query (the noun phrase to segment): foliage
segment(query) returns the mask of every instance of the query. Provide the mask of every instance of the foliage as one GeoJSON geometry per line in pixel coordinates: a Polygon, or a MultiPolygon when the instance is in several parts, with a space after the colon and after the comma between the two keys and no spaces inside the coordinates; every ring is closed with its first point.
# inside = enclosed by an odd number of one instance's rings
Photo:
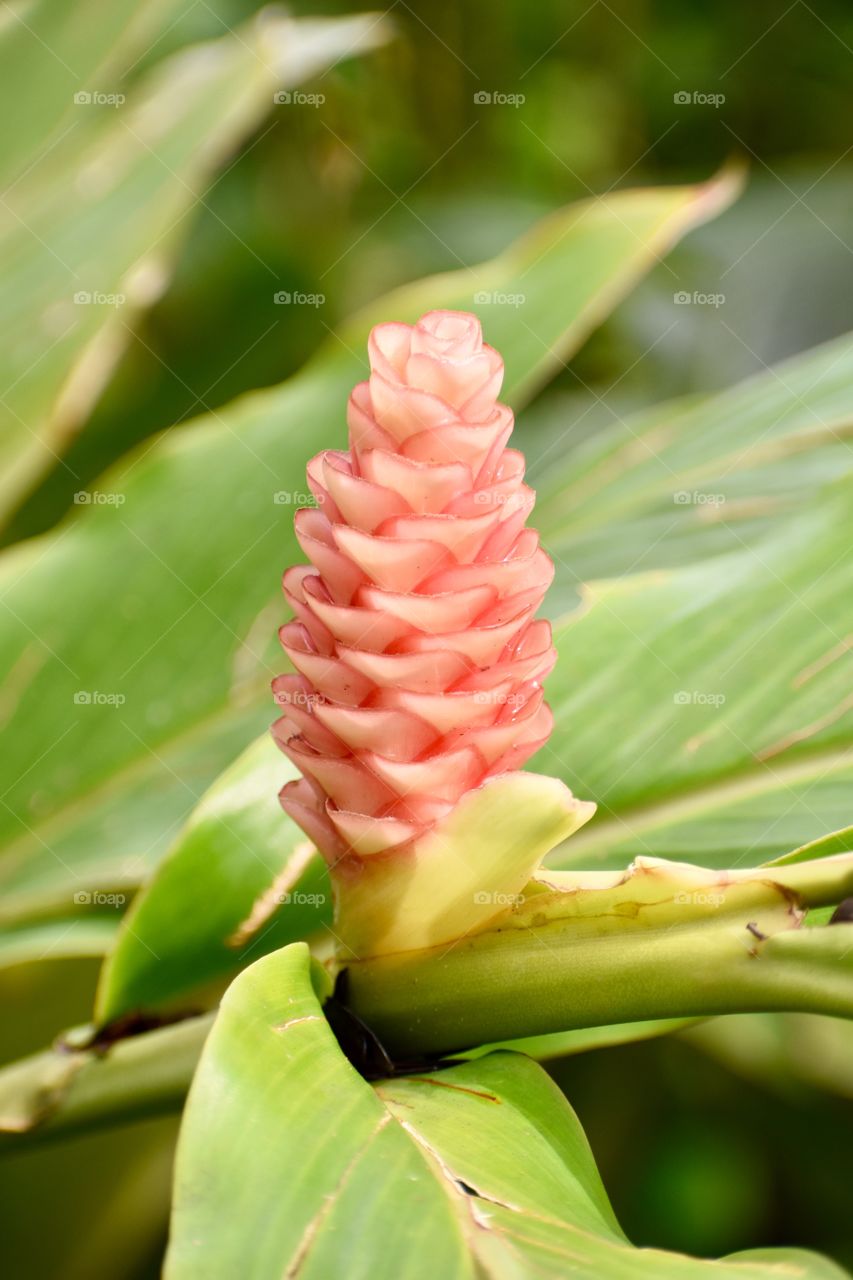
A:
{"type": "Polygon", "coordinates": [[[845,1273],[808,1245],[853,1262],[828,1204],[849,1173],[819,1143],[850,1149],[850,1025],[817,1013],[852,1013],[850,924],[826,924],[849,883],[853,724],[849,635],[853,342],[833,309],[846,292],[846,259],[814,248],[850,189],[789,174],[805,288],[766,186],[730,165],[707,181],[738,139],[775,173],[821,125],[840,150],[846,15],[787,11],[789,75],[769,76],[780,33],[719,5],[713,21],[660,3],[627,22],[604,5],[579,13],[571,41],[559,6],[395,6],[394,16],[286,17],[234,0],[200,6],[36,0],[0,30],[0,99],[17,123],[4,144],[4,413],[0,491],[4,780],[0,810],[0,953],[11,1064],[0,1072],[1,1181],[19,1273],[140,1280],[159,1273],[178,1116],[181,1121],[165,1276],[392,1276],[835,1277],[845,1273]],[[343,444],[345,395],[363,370],[367,331],[379,320],[411,320],[431,306],[475,311],[507,362],[507,393],[538,497],[535,520],[558,571],[548,602],[559,658],[547,687],[557,729],[529,768],[558,779],[599,812],[536,872],[540,854],[575,826],[536,775],[518,775],[497,807],[486,792],[457,816],[471,883],[438,864],[409,890],[410,913],[389,914],[382,958],[346,965],[326,868],[275,798],[293,771],[268,738],[281,567],[300,558],[291,526],[311,453],[343,444]],[[689,1120],[722,1096],[741,1130],[789,1115],[798,1151],[772,1148],[785,1169],[786,1209],[769,1222],[752,1142],[716,1147],[689,1120]],[[673,86],[709,84],[735,27],[763,92],[756,98],[744,67],[728,80],[727,138],[697,106],[670,123],[673,86]],[[733,269],[726,315],[677,303],[733,269]],[[520,87],[527,109],[480,110],[474,90],[520,87]],[[473,887],[512,907],[472,920],[453,914],[473,887]],[[50,1240],[42,1196],[63,1205],[50,1240]],[[659,140],[656,158],[607,189],[659,140]],[[280,305],[278,296],[322,296],[320,305],[280,305]],[[327,105],[292,105],[298,85],[327,105]]]}

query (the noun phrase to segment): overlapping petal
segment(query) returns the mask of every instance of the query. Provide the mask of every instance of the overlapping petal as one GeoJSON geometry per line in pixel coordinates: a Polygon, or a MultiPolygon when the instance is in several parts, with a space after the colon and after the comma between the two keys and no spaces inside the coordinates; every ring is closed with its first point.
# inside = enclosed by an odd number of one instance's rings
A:
{"type": "Polygon", "coordinates": [[[534,617],[554,572],[534,530],[524,527],[535,497],[524,483],[524,458],[507,444],[513,422],[511,411],[497,401],[504,369],[500,355],[484,343],[478,319],[465,313],[434,311],[412,326],[395,323],[376,326],[369,339],[370,377],[354,389],[348,406],[349,452],[321,452],[308,466],[308,482],[318,505],[296,513],[296,535],[310,564],[287,570],[283,587],[294,617],[280,633],[294,672],[273,682],[282,715],[273,729],[276,739],[304,776],[283,789],[281,803],[332,863],[404,851],[462,798],[495,774],[519,768],[547,739],[552,723],[540,686],[555,660],[549,624],[534,617]]]}

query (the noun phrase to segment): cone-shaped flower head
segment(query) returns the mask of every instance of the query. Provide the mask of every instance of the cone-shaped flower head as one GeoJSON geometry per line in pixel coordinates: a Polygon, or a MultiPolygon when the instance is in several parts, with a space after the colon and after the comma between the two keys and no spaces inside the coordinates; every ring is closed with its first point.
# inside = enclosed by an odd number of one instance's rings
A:
{"type": "Polygon", "coordinates": [[[524,457],[506,445],[514,423],[511,410],[497,401],[503,373],[503,359],[484,342],[476,316],[435,310],[413,326],[392,322],[375,327],[369,338],[370,378],[354,388],[348,407],[349,452],[321,452],[308,465],[308,481],[318,506],[300,510],[295,518],[296,535],[310,564],[287,570],[283,586],[295,619],[281,629],[282,644],[296,671],[274,681],[275,696],[284,713],[273,729],[277,740],[304,777],[283,789],[281,803],[331,863],[402,850],[450,812],[463,795],[497,774],[518,769],[547,738],[553,724],[540,687],[555,659],[549,624],[534,617],[554,572],[534,530],[524,527],[535,496],[524,483],[524,457]]]}

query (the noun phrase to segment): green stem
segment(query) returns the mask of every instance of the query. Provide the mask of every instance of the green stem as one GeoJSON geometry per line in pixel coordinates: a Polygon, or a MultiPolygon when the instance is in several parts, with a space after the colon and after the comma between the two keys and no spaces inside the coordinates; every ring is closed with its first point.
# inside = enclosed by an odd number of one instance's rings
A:
{"type": "Polygon", "coordinates": [[[79,1131],[181,1110],[202,1047],[212,1024],[213,1014],[196,1017],[119,1041],[105,1051],[53,1048],[0,1070],[0,1143],[13,1148],[23,1141],[61,1138],[79,1131]]]}
{"type": "Polygon", "coordinates": [[[391,1054],[399,1058],[450,1053],[480,1044],[629,1021],[777,1010],[808,1011],[853,1017],[853,926],[799,928],[804,907],[832,904],[853,890],[853,856],[846,854],[799,864],[738,873],[710,873],[696,893],[695,870],[674,864],[646,864],[615,886],[587,875],[585,887],[569,888],[570,877],[555,876],[550,894],[535,897],[492,929],[440,947],[376,957],[351,964],[347,970],[347,999],[353,1011],[371,1028],[391,1054]]]}
{"type": "MultiPolygon", "coordinates": [[[[568,1030],[653,1019],[699,1017],[739,1011],[802,1010],[853,1016],[853,924],[800,929],[801,907],[831,904],[853,891],[853,855],[843,855],[743,873],[711,873],[675,864],[645,862],[628,878],[583,876],[589,887],[579,888],[576,877],[543,876],[535,893],[499,928],[426,950],[398,953],[353,964],[347,971],[350,1004],[397,1058],[443,1054],[479,1045],[568,1030]]],[[[214,1016],[207,1014],[119,1040],[106,1048],[53,1049],[0,1070],[0,1139],[13,1146],[180,1109],[214,1016]]]]}
{"type": "Polygon", "coordinates": [[[348,969],[348,1003],[393,1056],[447,1054],[483,1043],[636,1020],[778,1010],[818,1012],[853,1018],[853,927],[843,926],[779,934],[763,942],[738,930],[701,928],[613,935],[576,941],[570,924],[551,924],[540,930],[481,935],[445,949],[380,958],[348,969]]]}

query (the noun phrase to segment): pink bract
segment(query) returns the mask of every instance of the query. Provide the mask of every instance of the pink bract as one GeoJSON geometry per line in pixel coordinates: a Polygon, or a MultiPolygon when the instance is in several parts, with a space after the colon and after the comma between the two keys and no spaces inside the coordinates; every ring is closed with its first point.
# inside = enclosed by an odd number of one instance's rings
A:
{"type": "Polygon", "coordinates": [[[318,506],[296,512],[296,535],[310,565],[291,568],[284,574],[284,591],[295,618],[281,629],[282,644],[296,672],[278,677],[272,688],[284,713],[272,728],[277,741],[304,776],[283,788],[280,802],[330,862],[402,850],[454,807],[462,795],[496,774],[519,768],[547,739],[553,723],[540,686],[555,660],[549,623],[534,616],[553,577],[553,564],[525,522],[534,504],[534,492],[524,484],[524,456],[506,446],[513,426],[513,412],[497,400],[503,376],[502,357],[483,342],[480,322],[468,313],[433,310],[412,326],[393,322],[374,327],[369,339],[370,378],[355,387],[348,406],[349,452],[321,452],[307,466],[308,481],[318,506]]]}

